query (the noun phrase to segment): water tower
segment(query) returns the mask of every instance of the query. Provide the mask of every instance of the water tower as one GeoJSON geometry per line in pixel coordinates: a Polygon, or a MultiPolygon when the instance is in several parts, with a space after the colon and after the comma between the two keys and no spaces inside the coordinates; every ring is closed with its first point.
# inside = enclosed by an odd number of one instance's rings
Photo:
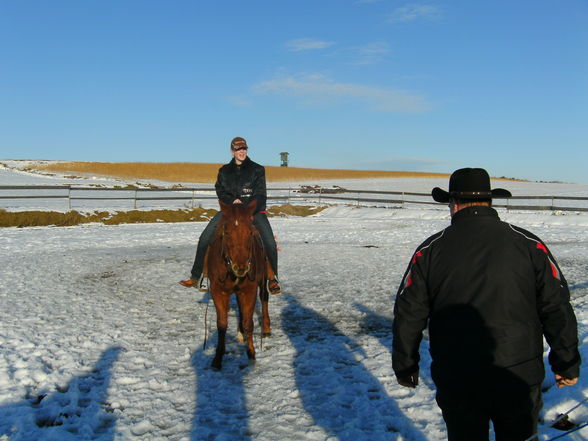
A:
{"type": "Polygon", "coordinates": [[[281,165],[279,166],[284,167],[288,167],[288,157],[289,153],[287,152],[282,152],[280,153],[281,165]]]}

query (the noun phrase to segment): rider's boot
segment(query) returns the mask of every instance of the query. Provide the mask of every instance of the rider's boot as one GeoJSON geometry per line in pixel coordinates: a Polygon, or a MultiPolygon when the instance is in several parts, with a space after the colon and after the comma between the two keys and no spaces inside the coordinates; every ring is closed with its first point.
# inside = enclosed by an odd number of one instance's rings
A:
{"type": "Polygon", "coordinates": [[[209,288],[209,282],[208,278],[201,275],[199,279],[192,278],[185,280],[180,281],[179,283],[183,286],[188,288],[195,287],[193,288],[198,288],[200,292],[208,292],[209,288]]]}
{"type": "Polygon", "coordinates": [[[282,290],[277,276],[274,272],[269,263],[270,262],[266,262],[267,282],[266,286],[267,292],[273,295],[281,294],[282,290]]]}

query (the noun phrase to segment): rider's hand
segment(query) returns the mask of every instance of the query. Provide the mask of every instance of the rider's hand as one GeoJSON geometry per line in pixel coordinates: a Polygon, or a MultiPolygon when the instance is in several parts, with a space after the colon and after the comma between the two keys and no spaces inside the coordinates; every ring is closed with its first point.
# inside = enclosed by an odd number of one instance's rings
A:
{"type": "Polygon", "coordinates": [[[555,374],[555,376],[556,384],[558,388],[562,388],[568,386],[572,386],[576,384],[578,380],[578,378],[567,378],[562,376],[558,374],[555,374]]]}
{"type": "Polygon", "coordinates": [[[235,199],[233,202],[233,204],[242,204],[242,201],[239,199],[235,199]]]}

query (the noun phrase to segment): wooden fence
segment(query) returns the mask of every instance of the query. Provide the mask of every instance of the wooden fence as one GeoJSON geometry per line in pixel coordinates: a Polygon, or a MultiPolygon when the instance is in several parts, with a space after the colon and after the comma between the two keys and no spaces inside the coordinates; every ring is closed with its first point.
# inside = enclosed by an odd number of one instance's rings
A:
{"type": "MultiPolygon", "coordinates": [[[[80,201],[130,201],[134,209],[140,208],[142,202],[155,201],[182,201],[192,207],[204,200],[217,200],[215,189],[211,187],[177,188],[113,188],[66,185],[32,185],[30,186],[0,186],[0,208],[5,207],[8,200],[51,200],[60,199],[67,203],[67,208],[71,209],[80,201]]],[[[299,188],[268,188],[268,204],[289,203],[312,203],[320,205],[339,202],[348,204],[363,205],[385,204],[389,206],[403,207],[408,204],[427,205],[444,205],[432,201],[429,193],[411,192],[324,188],[317,186],[306,186],[299,188]]],[[[510,198],[495,198],[493,206],[510,210],[536,210],[588,212],[588,197],[560,196],[514,196],[510,198]],[[573,206],[562,205],[562,201],[572,201],[573,206]]]]}

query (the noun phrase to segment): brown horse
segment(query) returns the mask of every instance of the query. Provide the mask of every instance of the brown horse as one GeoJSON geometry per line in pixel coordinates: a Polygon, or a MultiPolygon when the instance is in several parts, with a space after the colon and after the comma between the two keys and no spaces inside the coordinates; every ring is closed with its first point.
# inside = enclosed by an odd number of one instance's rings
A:
{"type": "Polygon", "coordinates": [[[266,257],[259,233],[252,223],[257,203],[253,200],[249,205],[235,204],[230,205],[220,202],[222,218],[209,247],[206,263],[207,274],[210,281],[210,291],[216,308],[218,339],[215,358],[212,363],[213,368],[220,370],[222,366],[222,359],[225,352],[225,343],[231,294],[236,293],[239,309],[239,329],[246,343],[249,362],[253,363],[255,359],[255,350],[253,342],[253,318],[258,290],[261,302],[263,335],[271,335],[268,307],[268,294],[265,288],[267,277],[267,268],[266,257]]]}

